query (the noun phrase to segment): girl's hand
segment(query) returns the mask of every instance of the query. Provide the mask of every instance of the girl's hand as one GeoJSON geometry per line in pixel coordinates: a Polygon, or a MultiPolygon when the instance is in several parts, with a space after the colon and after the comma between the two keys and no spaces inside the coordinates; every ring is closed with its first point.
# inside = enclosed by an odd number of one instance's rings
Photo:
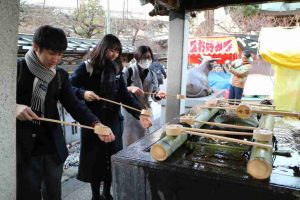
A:
{"type": "Polygon", "coordinates": [[[144,91],[138,87],[134,86],[130,86],[126,88],[129,89],[127,90],[134,94],[137,95],[144,95],[144,91]]]}
{"type": "Polygon", "coordinates": [[[113,133],[109,134],[111,135],[101,135],[97,134],[98,138],[102,141],[106,143],[109,143],[114,141],[115,139],[115,137],[113,133]]]}
{"type": "Polygon", "coordinates": [[[98,123],[94,126],[95,130],[95,134],[97,134],[98,138],[102,141],[106,143],[107,143],[111,142],[115,140],[115,137],[110,128],[100,123],[98,123]]]}
{"type": "Polygon", "coordinates": [[[166,97],[166,93],[162,91],[159,91],[155,96],[161,99],[165,99],[166,97]]]}
{"type": "Polygon", "coordinates": [[[97,95],[92,91],[85,91],[84,96],[84,98],[85,100],[91,102],[89,101],[100,100],[100,97],[97,95]]]}
{"type": "Polygon", "coordinates": [[[152,122],[150,117],[148,117],[150,116],[140,115],[139,119],[140,117],[140,123],[142,124],[143,128],[150,128],[148,127],[152,126],[152,122]]]}

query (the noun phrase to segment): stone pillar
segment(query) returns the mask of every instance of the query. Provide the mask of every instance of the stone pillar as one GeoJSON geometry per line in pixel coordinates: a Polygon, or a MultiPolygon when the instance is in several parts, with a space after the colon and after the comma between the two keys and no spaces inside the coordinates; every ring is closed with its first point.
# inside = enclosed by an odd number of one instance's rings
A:
{"type": "Polygon", "coordinates": [[[16,199],[16,122],[15,113],[16,91],[16,70],[17,44],[19,17],[19,0],[0,0],[0,22],[1,26],[0,31],[0,71],[0,128],[1,126],[0,135],[0,199],[12,200],[16,199]]]}
{"type": "MultiPolygon", "coordinates": [[[[189,23],[187,14],[180,12],[170,11],[169,18],[169,27],[168,50],[168,58],[167,71],[168,75],[167,88],[167,94],[181,94],[186,95],[186,78],[188,50],[189,23]]],[[[167,98],[166,102],[166,122],[171,122],[173,118],[178,117],[178,115],[185,111],[185,100],[178,100],[175,98],[167,98]]]]}

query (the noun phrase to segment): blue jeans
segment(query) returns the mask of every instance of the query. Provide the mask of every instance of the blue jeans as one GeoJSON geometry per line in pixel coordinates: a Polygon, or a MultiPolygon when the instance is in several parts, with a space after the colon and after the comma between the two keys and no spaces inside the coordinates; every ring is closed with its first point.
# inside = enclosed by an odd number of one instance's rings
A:
{"type": "Polygon", "coordinates": [[[229,99],[240,99],[242,98],[243,90],[245,88],[241,88],[230,85],[229,94],[229,99]]]}

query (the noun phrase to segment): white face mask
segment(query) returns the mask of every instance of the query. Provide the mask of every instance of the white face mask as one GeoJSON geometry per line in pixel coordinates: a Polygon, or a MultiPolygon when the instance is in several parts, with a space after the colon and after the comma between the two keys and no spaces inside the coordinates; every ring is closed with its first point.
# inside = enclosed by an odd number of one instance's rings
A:
{"type": "Polygon", "coordinates": [[[153,60],[147,59],[142,59],[144,60],[140,60],[138,63],[141,68],[146,69],[151,65],[152,61],[153,60]]]}

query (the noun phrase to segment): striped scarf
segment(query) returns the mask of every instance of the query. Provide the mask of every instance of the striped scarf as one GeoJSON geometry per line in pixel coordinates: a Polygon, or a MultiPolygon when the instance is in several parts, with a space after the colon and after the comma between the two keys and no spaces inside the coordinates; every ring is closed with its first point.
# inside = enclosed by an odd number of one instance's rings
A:
{"type": "Polygon", "coordinates": [[[49,83],[52,81],[56,74],[56,71],[45,67],[41,64],[38,58],[33,49],[32,47],[26,54],[25,57],[26,62],[30,71],[35,77],[33,87],[33,91],[31,101],[31,109],[39,115],[43,117],[45,112],[45,99],[49,83]]]}

